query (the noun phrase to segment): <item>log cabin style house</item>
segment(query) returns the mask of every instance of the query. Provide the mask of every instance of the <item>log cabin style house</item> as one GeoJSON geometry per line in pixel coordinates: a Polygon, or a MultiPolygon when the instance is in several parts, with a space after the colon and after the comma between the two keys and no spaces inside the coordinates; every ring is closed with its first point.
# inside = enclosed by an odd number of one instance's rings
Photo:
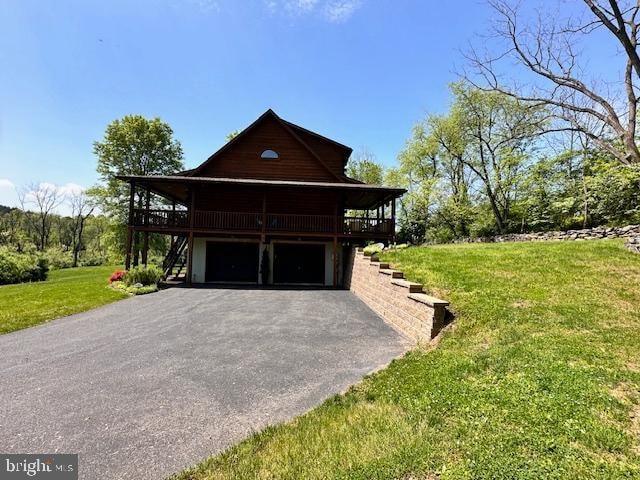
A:
{"type": "Polygon", "coordinates": [[[345,167],[353,149],[279,118],[274,111],[268,110],[198,167],[171,175],[122,175],[117,178],[130,184],[130,194],[126,268],[130,268],[133,248],[140,248],[142,261],[146,264],[150,232],[171,235],[171,246],[164,261],[165,275],[184,272],[187,283],[204,283],[208,282],[289,285],[341,286],[351,245],[363,245],[369,241],[392,242],[395,230],[395,201],[406,190],[365,184],[345,175],[345,167]]]}

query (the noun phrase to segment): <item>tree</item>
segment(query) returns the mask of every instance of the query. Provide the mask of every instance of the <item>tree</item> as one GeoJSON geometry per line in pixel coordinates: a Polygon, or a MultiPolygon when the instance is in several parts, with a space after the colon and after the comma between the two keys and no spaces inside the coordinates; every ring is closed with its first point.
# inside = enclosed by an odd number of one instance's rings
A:
{"type": "Polygon", "coordinates": [[[510,229],[511,207],[516,200],[523,172],[546,114],[542,108],[535,108],[501,93],[482,91],[462,82],[450,86],[455,99],[447,115],[432,115],[414,127],[412,136],[399,156],[400,170],[405,176],[409,192],[406,197],[407,214],[412,226],[421,222],[431,238],[442,241],[470,235],[481,210],[489,212],[497,231],[502,233],[510,229]]]}
{"type": "Polygon", "coordinates": [[[459,124],[465,147],[461,160],[475,175],[480,183],[491,208],[499,234],[507,230],[512,203],[516,200],[517,189],[522,178],[522,173],[540,131],[543,130],[547,115],[543,107],[538,105],[533,106],[499,92],[487,92],[471,87],[463,82],[452,86],[455,99],[453,109],[459,117],[459,124]]]}
{"type": "Polygon", "coordinates": [[[61,204],[63,197],[59,190],[55,185],[47,183],[32,183],[21,189],[18,196],[21,207],[25,212],[25,219],[35,233],[37,250],[43,251],[47,246],[51,230],[52,220],[52,216],[56,209],[61,204]]]}
{"type": "Polygon", "coordinates": [[[92,214],[95,209],[95,205],[83,190],[70,195],[69,202],[72,213],[72,236],[73,267],[78,267],[78,259],[80,250],[83,249],[83,236],[86,219],[92,214]]]}
{"type": "Polygon", "coordinates": [[[236,129],[227,134],[225,138],[226,138],[227,143],[228,142],[232,140],[240,134],[240,130],[238,130],[236,129]]]}
{"type": "Polygon", "coordinates": [[[367,149],[363,148],[352,156],[348,163],[346,170],[348,176],[368,184],[377,185],[382,185],[384,176],[384,168],[377,160],[375,155],[367,149]]]}
{"type": "MultiPolygon", "coordinates": [[[[111,122],[107,127],[103,140],[94,142],[94,153],[98,158],[97,168],[102,184],[87,191],[92,196],[103,212],[115,219],[123,228],[126,223],[129,193],[127,185],[115,178],[118,175],[170,175],[184,168],[182,145],[173,138],[173,132],[170,126],[158,118],[148,119],[138,115],[129,115],[111,122]]],[[[145,201],[145,191],[135,191],[137,208],[143,208],[145,201]]],[[[134,264],[137,264],[139,243],[136,235],[134,253],[134,264]]]]}
{"type": "MultiPolygon", "coordinates": [[[[503,93],[519,100],[548,107],[557,121],[546,125],[546,132],[572,131],[580,133],[623,164],[640,163],[640,153],[636,141],[638,97],[638,82],[640,78],[640,60],[637,50],[640,2],[610,0],[606,1],[583,0],[589,18],[583,20],[574,14],[562,20],[547,10],[546,14],[538,14],[534,22],[523,21],[521,9],[512,0],[489,0],[498,17],[492,37],[503,43],[497,53],[481,52],[472,48],[468,56],[474,71],[482,79],[474,85],[503,93]],[[618,75],[621,81],[589,77],[586,60],[581,53],[581,42],[589,38],[596,41],[606,40],[605,36],[614,40],[612,47],[617,44],[624,58],[618,75]],[[535,80],[526,84],[518,84],[500,74],[500,65],[509,60],[514,61],[535,80]]],[[[615,57],[619,52],[612,48],[610,54],[615,57]]],[[[508,72],[514,69],[509,65],[508,72]]]]}

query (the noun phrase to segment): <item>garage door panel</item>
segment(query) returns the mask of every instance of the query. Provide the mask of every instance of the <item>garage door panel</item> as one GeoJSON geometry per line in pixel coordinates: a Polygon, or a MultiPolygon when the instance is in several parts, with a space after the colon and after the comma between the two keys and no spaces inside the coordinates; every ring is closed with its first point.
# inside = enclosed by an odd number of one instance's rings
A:
{"type": "Polygon", "coordinates": [[[325,274],[325,244],[274,244],[274,283],[285,284],[324,284],[325,274]]]}
{"type": "Polygon", "coordinates": [[[206,262],[205,281],[210,282],[246,282],[257,283],[258,275],[258,267],[259,247],[257,243],[232,242],[207,242],[206,255],[206,262]]]}

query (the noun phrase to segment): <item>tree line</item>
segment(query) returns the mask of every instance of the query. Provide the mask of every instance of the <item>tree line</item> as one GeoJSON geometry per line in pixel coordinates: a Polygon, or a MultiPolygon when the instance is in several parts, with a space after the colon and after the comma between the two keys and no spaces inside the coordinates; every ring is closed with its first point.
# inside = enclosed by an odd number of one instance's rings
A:
{"type": "Polygon", "coordinates": [[[565,14],[566,3],[544,4],[544,11],[535,11],[529,3],[500,0],[490,0],[494,21],[489,32],[464,53],[466,67],[451,88],[451,103],[447,114],[428,116],[416,125],[398,158],[397,166],[385,170],[370,156],[355,159],[349,173],[358,178],[407,188],[408,192],[400,202],[399,223],[401,241],[449,241],[463,237],[572,228],[640,222],[640,156],[637,144],[638,81],[640,77],[640,62],[637,51],[639,2],[583,0],[583,13],[565,14]],[[582,49],[587,42],[602,42],[609,46],[610,56],[619,60],[619,68],[607,78],[594,74],[582,49]]]}

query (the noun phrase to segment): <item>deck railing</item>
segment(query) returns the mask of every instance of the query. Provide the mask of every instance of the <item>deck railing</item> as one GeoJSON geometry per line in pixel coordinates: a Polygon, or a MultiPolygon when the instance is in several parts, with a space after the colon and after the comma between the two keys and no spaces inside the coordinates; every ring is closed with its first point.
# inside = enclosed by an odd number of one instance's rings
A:
{"type": "Polygon", "coordinates": [[[189,216],[189,212],[185,210],[157,210],[135,209],[133,217],[134,226],[164,229],[183,229],[192,227],[197,230],[263,232],[267,233],[280,232],[287,232],[341,234],[358,236],[377,235],[393,235],[394,224],[392,219],[369,218],[365,217],[318,215],[287,214],[209,211],[195,210],[192,220],[189,216]]]}

